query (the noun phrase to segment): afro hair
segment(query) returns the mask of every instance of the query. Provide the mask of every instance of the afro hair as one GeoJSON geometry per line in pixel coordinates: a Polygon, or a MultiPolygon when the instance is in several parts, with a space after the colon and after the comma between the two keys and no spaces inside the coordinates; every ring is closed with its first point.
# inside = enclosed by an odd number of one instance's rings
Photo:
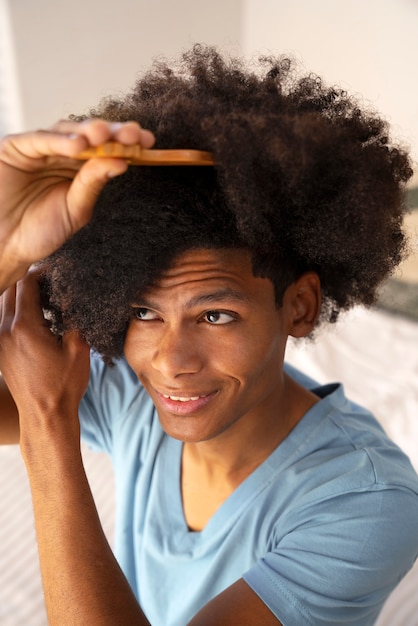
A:
{"type": "Polygon", "coordinates": [[[322,321],[336,321],[339,312],[359,303],[369,305],[375,301],[378,287],[401,260],[404,248],[403,217],[405,184],[412,173],[409,157],[403,149],[390,141],[386,122],[338,88],[326,86],[317,75],[298,76],[296,63],[287,57],[261,58],[256,64],[223,57],[215,48],[196,45],[175,63],[157,61],[128,94],[118,98],[107,98],[87,115],[71,117],[80,121],[88,117],[117,121],[135,120],[156,135],[156,148],[188,148],[213,152],[216,167],[130,167],[125,174],[109,182],[98,200],[92,221],[43,263],[48,295],[53,309],[61,316],[65,329],[78,329],[85,340],[109,362],[122,355],[125,334],[132,315],[131,304],[156,282],[182,252],[194,248],[241,247],[252,253],[254,274],[272,279],[279,307],[286,287],[305,271],[317,271],[322,285],[322,321]]]}

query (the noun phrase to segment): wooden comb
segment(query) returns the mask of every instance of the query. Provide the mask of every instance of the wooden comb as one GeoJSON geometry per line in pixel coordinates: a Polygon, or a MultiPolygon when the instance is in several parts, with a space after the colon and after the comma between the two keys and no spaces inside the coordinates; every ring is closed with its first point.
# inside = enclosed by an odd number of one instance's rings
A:
{"type": "Polygon", "coordinates": [[[80,160],[87,160],[91,158],[104,158],[108,157],[123,158],[131,165],[162,166],[180,165],[209,166],[214,165],[214,160],[212,154],[204,151],[187,149],[144,149],[138,145],[127,146],[116,142],[108,142],[98,146],[88,148],[77,155],[73,158],[80,160]]]}

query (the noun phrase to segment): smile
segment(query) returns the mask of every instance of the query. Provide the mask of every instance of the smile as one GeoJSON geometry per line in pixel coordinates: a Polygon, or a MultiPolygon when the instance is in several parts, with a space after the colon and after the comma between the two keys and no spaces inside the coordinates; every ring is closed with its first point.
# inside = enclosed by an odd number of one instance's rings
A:
{"type": "Polygon", "coordinates": [[[206,396],[188,396],[190,397],[182,396],[178,396],[162,394],[164,397],[173,401],[186,402],[199,400],[198,399],[206,396]]]}
{"type": "Polygon", "coordinates": [[[158,403],[160,407],[169,413],[186,416],[189,415],[193,415],[205,409],[206,407],[217,394],[217,391],[207,394],[190,394],[185,393],[169,394],[161,392],[157,392],[158,403]]]}

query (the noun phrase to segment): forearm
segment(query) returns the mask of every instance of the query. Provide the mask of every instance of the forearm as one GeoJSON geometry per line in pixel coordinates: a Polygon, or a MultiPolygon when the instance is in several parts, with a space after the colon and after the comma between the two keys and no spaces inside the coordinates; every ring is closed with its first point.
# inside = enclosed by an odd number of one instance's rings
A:
{"type": "MultiPolygon", "coordinates": [[[[38,544],[47,613],[51,626],[86,626],[99,626],[149,625],[127,581],[119,567],[103,532],[83,466],[80,451],[75,446],[75,442],[68,441],[68,445],[63,446],[58,437],[48,434],[46,442],[44,435],[38,431],[36,445],[28,444],[26,436],[22,436],[22,453],[26,463],[31,486],[38,544]]],[[[57,429],[62,424],[62,420],[57,420],[57,429]]]]}
{"type": "Polygon", "coordinates": [[[76,332],[68,332],[58,339],[49,330],[43,318],[36,275],[28,275],[13,288],[7,290],[0,299],[0,366],[19,417],[21,451],[26,465],[31,487],[46,604],[51,626],[101,626],[148,625],[147,621],[113,555],[102,529],[81,460],[78,408],[88,385],[90,366],[90,350],[76,332]]]}

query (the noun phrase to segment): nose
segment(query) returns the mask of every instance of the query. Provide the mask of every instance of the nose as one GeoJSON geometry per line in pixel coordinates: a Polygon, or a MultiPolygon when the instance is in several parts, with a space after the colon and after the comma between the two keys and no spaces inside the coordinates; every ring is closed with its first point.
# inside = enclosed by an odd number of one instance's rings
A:
{"type": "Polygon", "coordinates": [[[190,329],[177,327],[173,328],[167,327],[160,336],[154,350],[151,362],[152,366],[167,378],[174,378],[181,375],[197,373],[201,370],[202,364],[202,357],[201,350],[197,341],[190,329]]]}

